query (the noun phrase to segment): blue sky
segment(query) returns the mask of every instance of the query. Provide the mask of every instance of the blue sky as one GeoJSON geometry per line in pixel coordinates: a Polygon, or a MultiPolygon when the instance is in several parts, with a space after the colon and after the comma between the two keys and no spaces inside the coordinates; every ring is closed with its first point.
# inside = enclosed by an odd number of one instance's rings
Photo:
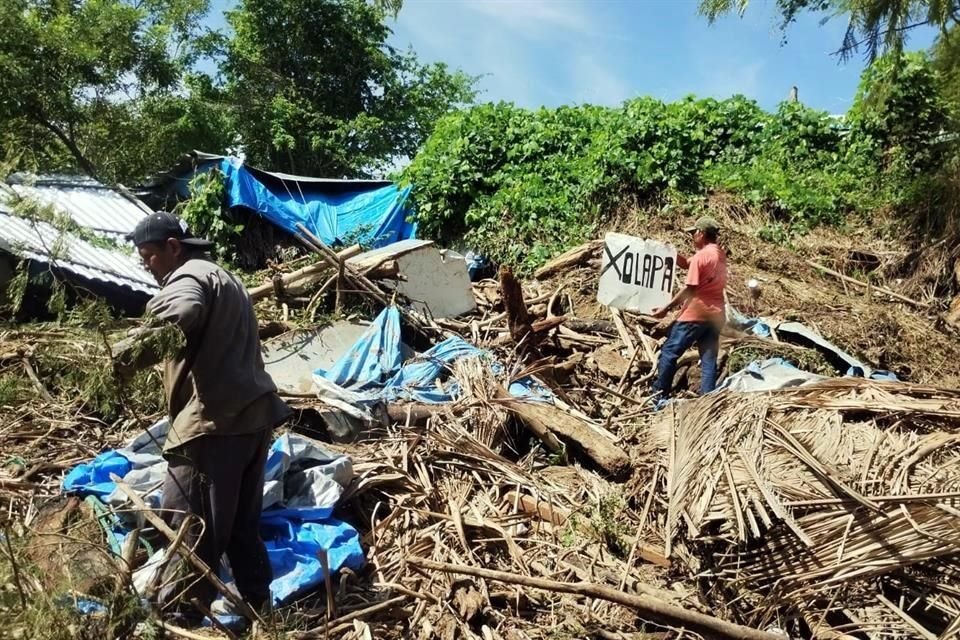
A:
{"type": "MultiPolygon", "coordinates": [[[[744,17],[730,16],[711,24],[697,12],[697,0],[406,0],[393,27],[392,45],[402,48],[412,47],[423,61],[442,61],[473,75],[482,75],[480,101],[509,101],[525,107],[586,103],[615,105],[629,98],[646,95],[671,101],[689,94],[722,98],[741,92],[769,110],[786,97],[792,85],[798,86],[801,102],[834,113],[843,113],[852,102],[863,65],[862,55],[844,63],[831,54],[841,43],[846,24],[842,17],[834,17],[821,27],[819,16],[805,15],[787,30],[784,44],[773,0],[753,0],[744,17]]],[[[933,30],[913,31],[907,48],[925,48],[933,42],[933,30]]]]}

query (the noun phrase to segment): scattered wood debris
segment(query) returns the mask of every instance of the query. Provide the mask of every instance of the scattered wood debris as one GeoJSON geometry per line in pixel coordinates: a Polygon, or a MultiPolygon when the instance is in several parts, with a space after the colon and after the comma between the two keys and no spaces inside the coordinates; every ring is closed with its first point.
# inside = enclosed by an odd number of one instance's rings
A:
{"type": "MultiPolygon", "coordinates": [[[[751,394],[727,393],[677,402],[654,414],[648,385],[659,355],[664,325],[631,314],[587,314],[569,283],[590,270],[600,244],[589,242],[545,265],[535,281],[523,282],[510,272],[472,285],[476,309],[467,315],[444,319],[404,307],[404,321],[418,350],[454,334],[483,349],[503,366],[495,374],[482,357],[458,360],[447,374],[460,386],[459,400],[443,405],[393,403],[352,442],[325,445],[352,457],[357,478],[341,498],[337,515],[361,531],[368,564],[358,575],[345,571],[333,578],[330,590],[291,607],[283,622],[262,621],[270,630],[291,638],[476,638],[489,639],[691,637],[749,638],[950,637],[960,626],[960,470],[960,393],[928,386],[837,378],[793,389],[751,394]],[[531,376],[554,394],[552,403],[509,394],[510,383],[531,376]]],[[[103,334],[24,329],[0,334],[3,466],[0,470],[0,509],[21,533],[43,526],[48,541],[53,525],[44,501],[57,495],[62,471],[128,439],[156,417],[156,405],[143,410],[131,394],[115,394],[119,414],[109,417],[60,378],[51,378],[52,351],[63,347],[62,365],[104,369],[103,334]]],[[[254,288],[268,335],[294,327],[313,329],[331,307],[355,314],[405,299],[382,279],[398,277],[388,260],[367,271],[348,261],[356,247],[336,253],[305,232],[302,239],[321,262],[296,267],[254,288]]],[[[773,350],[798,361],[820,357],[811,349],[734,333],[723,338],[724,354],[773,350]]],[[[332,437],[318,417],[337,409],[302,390],[289,398],[301,415],[292,428],[324,440],[332,437]]],[[[679,382],[695,388],[698,361],[691,354],[682,361],[679,382]]],[[[196,633],[165,625],[173,634],[198,638],[196,633]]],[[[876,295],[915,305],[877,287],[876,295]]],[[[118,575],[129,575],[129,564],[118,563],[118,575]]]]}

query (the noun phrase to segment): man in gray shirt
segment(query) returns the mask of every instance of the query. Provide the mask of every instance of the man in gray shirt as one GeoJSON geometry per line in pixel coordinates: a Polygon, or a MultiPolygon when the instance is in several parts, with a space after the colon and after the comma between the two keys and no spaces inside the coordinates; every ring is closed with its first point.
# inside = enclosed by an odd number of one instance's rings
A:
{"type": "MultiPolygon", "coordinates": [[[[211,242],[192,236],[185,223],[169,213],[161,212],[146,216],[130,235],[144,264],[163,288],[148,304],[148,313],[161,321],[178,327],[185,339],[185,347],[164,363],[164,385],[171,426],[163,450],[169,467],[162,491],[162,511],[169,525],[176,530],[189,513],[199,517],[184,541],[216,572],[223,554],[227,554],[239,592],[256,611],[269,603],[270,564],[259,531],[265,463],[273,429],[287,419],[292,411],[278,396],[276,387],[264,368],[257,322],[251,300],[242,283],[206,256],[211,242]]],[[[174,607],[192,623],[203,616],[172,601],[186,587],[185,603],[196,597],[207,608],[216,595],[215,588],[197,575],[180,575],[183,581],[171,585],[160,593],[160,605],[174,607]]],[[[133,350],[122,350],[118,360],[126,370],[153,365],[160,359],[146,349],[131,363],[133,350]]],[[[183,574],[185,563],[178,563],[183,574]]]]}

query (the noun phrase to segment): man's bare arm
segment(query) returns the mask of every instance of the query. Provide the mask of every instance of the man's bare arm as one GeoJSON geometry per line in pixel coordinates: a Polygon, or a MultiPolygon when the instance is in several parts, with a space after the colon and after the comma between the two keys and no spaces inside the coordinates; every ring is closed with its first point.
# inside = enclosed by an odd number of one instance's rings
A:
{"type": "Polygon", "coordinates": [[[656,318],[662,318],[666,316],[669,311],[685,303],[689,300],[694,297],[696,291],[696,287],[692,285],[685,285],[666,306],[653,311],[652,316],[656,318]]]}

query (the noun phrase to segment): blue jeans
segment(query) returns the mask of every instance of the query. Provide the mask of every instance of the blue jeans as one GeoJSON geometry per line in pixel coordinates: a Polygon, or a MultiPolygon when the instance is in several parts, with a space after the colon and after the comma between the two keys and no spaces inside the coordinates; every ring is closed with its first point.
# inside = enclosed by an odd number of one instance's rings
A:
{"type": "Polygon", "coordinates": [[[669,396],[672,390],[678,360],[693,344],[697,344],[701,359],[702,375],[700,393],[705,394],[713,391],[716,387],[718,373],[719,329],[715,324],[707,322],[676,322],[672,326],[668,337],[661,351],[658,367],[658,375],[653,387],[663,397],[669,396]]]}

